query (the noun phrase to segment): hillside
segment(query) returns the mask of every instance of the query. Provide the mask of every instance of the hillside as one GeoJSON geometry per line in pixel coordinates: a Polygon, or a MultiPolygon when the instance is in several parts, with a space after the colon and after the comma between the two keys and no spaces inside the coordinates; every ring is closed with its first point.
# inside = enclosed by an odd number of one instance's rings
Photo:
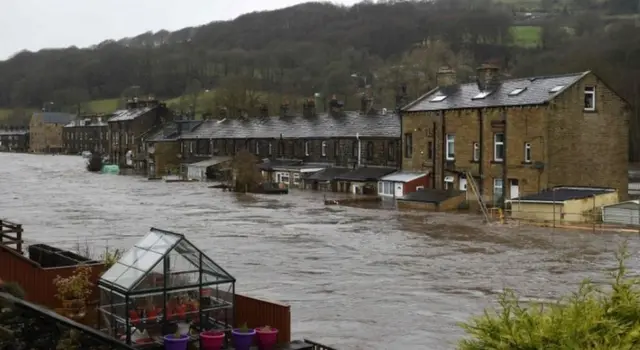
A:
{"type": "MultiPolygon", "coordinates": [[[[434,74],[439,65],[448,64],[457,69],[462,80],[474,76],[474,67],[483,62],[492,61],[501,65],[507,74],[515,76],[594,70],[637,108],[640,72],[640,32],[636,24],[636,0],[500,0],[437,0],[433,1],[388,1],[376,3],[367,2],[348,7],[324,3],[307,3],[279,10],[246,14],[234,19],[171,32],[145,33],[134,37],[106,41],[90,48],[47,49],[36,52],[22,52],[0,63],[0,117],[11,115],[11,123],[23,121],[29,110],[38,109],[52,101],[58,109],[88,112],[107,112],[126,96],[152,94],[167,100],[177,110],[212,113],[220,106],[228,107],[232,114],[240,109],[252,111],[264,103],[275,109],[285,100],[295,104],[303,97],[319,93],[326,97],[336,94],[352,109],[358,106],[357,94],[366,91],[375,97],[377,105],[392,108],[395,104],[395,94],[401,84],[406,85],[410,98],[417,96],[434,85],[434,74]]],[[[639,124],[634,120],[631,125],[634,134],[639,124]]]]}

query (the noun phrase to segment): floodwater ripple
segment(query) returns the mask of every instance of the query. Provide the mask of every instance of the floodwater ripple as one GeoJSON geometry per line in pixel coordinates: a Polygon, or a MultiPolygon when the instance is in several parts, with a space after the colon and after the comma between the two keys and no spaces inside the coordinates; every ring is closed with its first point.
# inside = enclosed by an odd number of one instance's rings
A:
{"type": "MultiPolygon", "coordinates": [[[[24,224],[27,242],[42,242],[71,247],[79,241],[91,243],[96,251],[106,245],[126,248],[153,226],[183,233],[238,279],[237,290],[256,296],[283,301],[292,304],[293,336],[309,338],[344,349],[451,349],[463,334],[457,324],[493,305],[497,294],[505,288],[513,288],[527,299],[551,299],[573,290],[585,277],[603,281],[603,271],[615,266],[613,251],[629,236],[546,230],[522,227],[484,226],[476,216],[435,213],[403,213],[387,210],[324,206],[321,194],[295,191],[286,196],[241,195],[207,188],[206,184],[151,182],[138,177],[112,176],[86,173],[81,157],[30,155],[0,153],[0,216],[24,224]]],[[[640,244],[631,238],[629,250],[636,254],[640,244]]],[[[635,256],[630,262],[632,270],[638,265],[635,256]]]]}

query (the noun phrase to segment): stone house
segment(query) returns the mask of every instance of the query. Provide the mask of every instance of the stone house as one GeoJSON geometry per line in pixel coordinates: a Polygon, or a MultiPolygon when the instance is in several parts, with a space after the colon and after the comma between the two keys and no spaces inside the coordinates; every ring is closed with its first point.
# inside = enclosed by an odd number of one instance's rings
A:
{"type": "Polygon", "coordinates": [[[92,116],[83,116],[63,127],[63,135],[64,152],[68,154],[77,154],[87,150],[93,153],[107,154],[109,149],[108,132],[108,125],[106,121],[109,116],[90,115],[92,116]]]}
{"type": "Polygon", "coordinates": [[[146,157],[147,171],[148,178],[159,178],[164,175],[179,171],[183,163],[180,136],[185,132],[190,132],[196,127],[200,125],[203,121],[187,120],[172,120],[160,126],[141,136],[143,144],[143,153],[146,157]]]}
{"type": "Polygon", "coordinates": [[[126,103],[126,109],[115,111],[108,122],[109,155],[110,161],[122,167],[135,168],[143,171],[146,167],[145,163],[146,155],[143,151],[143,143],[140,138],[144,134],[168,121],[171,115],[165,104],[153,99],[145,100],[135,99],[126,103]]]}
{"type": "Polygon", "coordinates": [[[437,74],[438,86],[402,109],[403,158],[402,170],[427,171],[431,178],[431,188],[461,190],[466,191],[468,174],[474,178],[479,191],[487,201],[500,205],[504,200],[534,193],[556,186],[573,186],[614,188],[626,195],[628,184],[628,104],[592,72],[503,80],[497,66],[483,65],[477,70],[477,82],[458,84],[454,70],[442,67],[437,74]]]}
{"type": "Polygon", "coordinates": [[[0,151],[25,152],[29,151],[29,129],[22,127],[4,126],[0,126],[0,151]]]}
{"type": "MultiPolygon", "coordinates": [[[[299,173],[303,173],[304,164],[326,167],[339,166],[352,168],[369,167],[385,167],[398,169],[401,159],[400,120],[397,114],[384,111],[377,112],[369,111],[344,112],[337,100],[330,100],[328,112],[316,113],[314,102],[308,102],[301,115],[290,115],[284,105],[279,116],[270,116],[265,109],[261,116],[249,118],[224,118],[223,114],[219,120],[207,120],[193,130],[181,136],[181,146],[182,158],[185,163],[191,163],[215,156],[232,156],[242,149],[248,150],[260,159],[272,161],[297,160],[302,162],[299,173]]],[[[296,177],[293,170],[290,179],[296,177]]]]}
{"type": "Polygon", "coordinates": [[[73,115],[67,113],[53,112],[35,112],[30,119],[29,132],[30,152],[43,153],[58,153],[64,151],[64,144],[62,136],[63,127],[68,124],[74,119],[73,115]]]}

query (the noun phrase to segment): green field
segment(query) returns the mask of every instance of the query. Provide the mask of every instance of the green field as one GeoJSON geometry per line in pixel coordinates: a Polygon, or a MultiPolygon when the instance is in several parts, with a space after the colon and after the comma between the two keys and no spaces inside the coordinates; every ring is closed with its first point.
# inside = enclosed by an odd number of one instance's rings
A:
{"type": "Polygon", "coordinates": [[[514,44],[518,46],[527,48],[536,47],[541,44],[541,36],[542,32],[541,27],[537,26],[512,26],[511,29],[511,34],[514,40],[514,44]]]}

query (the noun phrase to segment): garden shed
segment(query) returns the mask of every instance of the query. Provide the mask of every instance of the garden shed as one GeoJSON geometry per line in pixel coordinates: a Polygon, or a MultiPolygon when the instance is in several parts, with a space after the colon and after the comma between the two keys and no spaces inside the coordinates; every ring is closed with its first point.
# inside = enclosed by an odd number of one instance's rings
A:
{"type": "Polygon", "coordinates": [[[633,225],[635,226],[640,225],[640,200],[633,200],[615,204],[602,206],[602,219],[603,223],[608,224],[629,225],[633,225]]]}
{"type": "Polygon", "coordinates": [[[151,343],[162,344],[166,335],[176,334],[187,335],[188,341],[197,341],[201,330],[229,331],[233,323],[235,279],[182,235],[173,232],[152,228],[149,232],[141,239],[101,276],[98,282],[101,296],[99,310],[99,329],[129,345],[151,343]]]}

